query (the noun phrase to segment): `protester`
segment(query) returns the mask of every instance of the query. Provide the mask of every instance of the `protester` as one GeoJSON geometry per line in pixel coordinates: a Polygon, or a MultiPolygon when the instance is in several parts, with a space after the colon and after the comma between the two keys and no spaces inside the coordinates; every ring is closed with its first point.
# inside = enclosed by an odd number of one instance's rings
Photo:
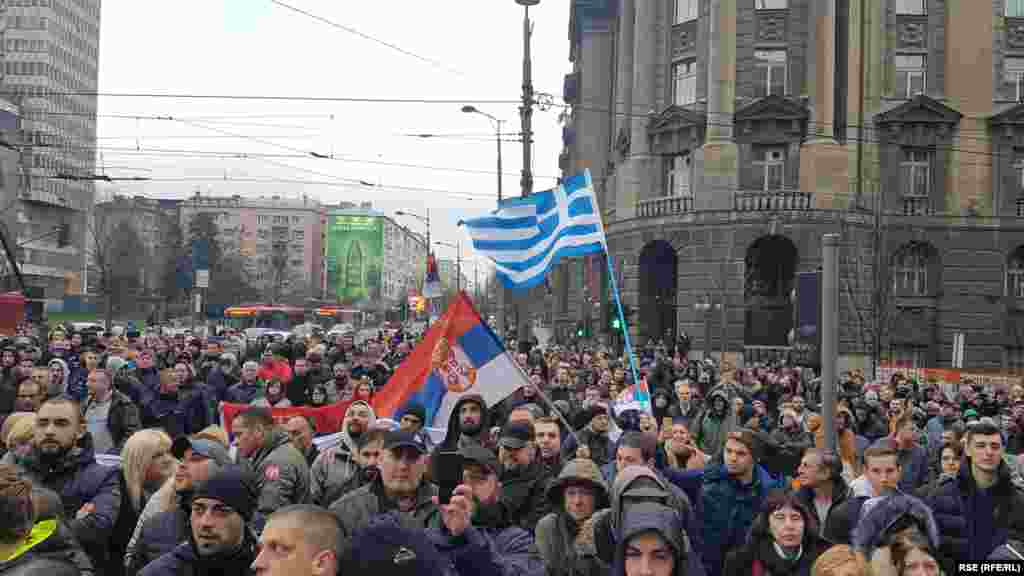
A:
{"type": "Polygon", "coordinates": [[[536,526],[536,544],[550,576],[602,576],[608,573],[610,567],[597,556],[591,530],[584,530],[584,525],[596,511],[608,508],[610,504],[608,490],[604,479],[596,465],[590,459],[575,459],[568,462],[548,489],[548,496],[552,512],[543,517],[536,526]]]}
{"type": "Polygon", "coordinates": [[[256,537],[251,524],[257,509],[258,493],[257,478],[244,467],[230,466],[219,471],[197,487],[191,499],[189,518],[189,537],[187,542],[180,544],[148,565],[140,572],[141,576],[175,576],[183,574],[219,574],[225,576],[248,576],[256,556],[256,537]]]}
{"type": "Polygon", "coordinates": [[[238,452],[258,475],[257,486],[259,493],[258,512],[265,517],[283,506],[307,502],[310,491],[310,472],[304,456],[292,444],[287,433],[276,426],[269,408],[251,407],[234,417],[232,429],[237,438],[238,452]]]}
{"type": "Polygon", "coordinates": [[[531,532],[539,521],[548,511],[546,494],[550,478],[537,460],[537,451],[532,423],[509,423],[502,428],[499,439],[499,458],[501,465],[498,471],[501,485],[500,500],[509,521],[531,532]]]}
{"type": "Polygon", "coordinates": [[[172,441],[162,430],[146,429],[135,433],[126,442],[121,454],[121,503],[117,519],[112,532],[110,543],[111,553],[106,566],[101,568],[105,575],[113,576],[124,573],[124,557],[129,543],[142,512],[149,499],[173,475],[175,463],[170,453],[172,441]]]}
{"type": "Polygon", "coordinates": [[[638,504],[627,512],[623,518],[614,555],[613,575],[622,576],[688,576],[687,557],[689,550],[686,534],[682,529],[678,514],[670,508],[658,504],[645,502],[638,504]]]}
{"type": "Polygon", "coordinates": [[[138,409],[128,396],[113,388],[112,376],[107,370],[95,369],[87,376],[88,395],[83,405],[83,411],[86,427],[90,433],[96,453],[119,453],[129,437],[141,427],[138,409]]]}
{"type": "Polygon", "coordinates": [[[284,423],[283,427],[288,434],[293,444],[305,457],[308,465],[312,466],[319,454],[319,450],[313,441],[315,430],[315,425],[309,418],[301,416],[295,416],[290,418],[284,423]]]}
{"type": "Polygon", "coordinates": [[[814,562],[827,546],[820,538],[817,519],[797,495],[776,490],[763,503],[745,544],[728,555],[722,572],[724,576],[742,576],[748,574],[764,574],[802,576],[809,576],[814,562]]]}
{"type": "Polygon", "coordinates": [[[842,475],[842,462],[835,454],[818,448],[810,448],[805,451],[799,467],[797,480],[800,486],[797,496],[807,509],[813,513],[819,530],[819,536],[825,537],[825,527],[834,511],[838,510],[850,495],[850,490],[842,475]]]}
{"type": "Polygon", "coordinates": [[[257,576],[335,576],[341,573],[340,529],[336,518],[329,512],[319,507],[306,504],[299,504],[281,508],[270,516],[260,536],[257,556],[251,565],[257,576]]]}

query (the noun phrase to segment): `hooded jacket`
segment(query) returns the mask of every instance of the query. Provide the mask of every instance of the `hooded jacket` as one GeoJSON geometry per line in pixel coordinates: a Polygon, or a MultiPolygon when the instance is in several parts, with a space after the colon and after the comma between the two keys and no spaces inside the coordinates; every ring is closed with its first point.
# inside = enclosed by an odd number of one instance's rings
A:
{"type": "Polygon", "coordinates": [[[694,573],[690,571],[693,563],[687,535],[677,512],[670,508],[656,503],[642,502],[634,505],[624,517],[619,537],[614,549],[613,576],[626,576],[625,565],[625,555],[626,545],[632,537],[647,532],[654,531],[671,547],[674,560],[672,576],[693,576],[694,573]]]}
{"type": "Polygon", "coordinates": [[[197,554],[193,537],[190,530],[188,541],[180,544],[171,551],[149,564],[140,572],[140,576],[247,576],[252,574],[251,566],[256,557],[255,547],[256,539],[247,525],[243,530],[243,541],[239,548],[229,553],[215,557],[202,557],[197,554]]]}
{"type": "Polygon", "coordinates": [[[528,467],[519,474],[513,476],[508,471],[503,469],[501,473],[501,487],[500,502],[504,506],[508,519],[513,523],[529,531],[533,530],[539,520],[549,511],[547,493],[548,485],[551,479],[546,473],[546,468],[536,458],[528,467]]]}
{"type": "Polygon", "coordinates": [[[489,433],[490,425],[488,409],[484,398],[477,394],[469,394],[460,398],[454,405],[448,423],[446,435],[438,449],[450,451],[460,450],[472,442],[490,449],[494,448],[491,443],[482,439],[489,433]],[[478,404],[481,410],[481,419],[479,431],[473,435],[464,434],[461,428],[460,410],[463,405],[470,402],[478,404]]]}
{"type": "Polygon", "coordinates": [[[610,502],[607,487],[601,472],[590,459],[576,459],[567,463],[557,478],[549,486],[547,496],[551,507],[554,511],[543,517],[536,526],[535,537],[537,547],[550,575],[555,576],[594,576],[607,573],[610,566],[597,557],[592,530],[584,530],[564,509],[564,489],[571,484],[585,484],[590,486],[595,496],[595,513],[608,507],[610,502]]]}
{"type": "Polygon", "coordinates": [[[728,395],[724,389],[717,389],[709,393],[705,409],[700,416],[694,432],[696,445],[705,453],[713,457],[717,456],[724,446],[727,433],[732,429],[734,417],[733,419],[728,395]],[[715,412],[715,402],[719,398],[725,401],[725,409],[721,416],[715,412]]]}
{"type": "Polygon", "coordinates": [[[853,548],[862,552],[874,562],[875,551],[887,547],[887,538],[897,530],[902,528],[898,525],[908,521],[916,525],[928,540],[932,549],[939,550],[939,532],[931,511],[924,503],[915,497],[899,492],[874,498],[865,502],[862,507],[860,518],[853,530],[851,540],[853,548]]]}
{"type": "Polygon", "coordinates": [[[372,408],[364,401],[353,402],[346,411],[342,424],[342,442],[320,453],[310,468],[311,484],[311,498],[313,503],[326,508],[358,485],[354,483],[360,472],[360,468],[356,462],[354,455],[357,450],[356,442],[348,432],[350,416],[353,406],[359,405],[369,408],[368,429],[375,423],[376,417],[372,408]]]}
{"type": "Polygon", "coordinates": [[[51,462],[40,458],[38,450],[34,450],[22,463],[27,476],[34,484],[50,489],[60,495],[64,510],[65,518],[72,519],[68,523],[73,535],[89,555],[94,565],[103,566],[107,558],[107,544],[120,510],[121,492],[118,469],[96,463],[90,434],[85,433],[80,442],[57,460],[51,462]],[[96,507],[93,512],[81,518],[76,518],[77,511],[88,502],[96,507]]]}
{"type": "MultiPolygon", "coordinates": [[[[643,499],[648,500],[653,496],[660,500],[660,504],[669,507],[679,515],[682,529],[687,533],[687,542],[694,541],[693,552],[687,555],[687,576],[704,576],[705,570],[701,562],[702,540],[696,514],[688,498],[682,490],[665,480],[652,470],[644,466],[630,466],[618,472],[610,493],[610,508],[596,512],[586,523],[584,529],[592,533],[587,538],[596,547],[595,554],[608,564],[612,564],[614,559],[612,552],[616,548],[627,511],[625,503],[626,499],[643,499]],[[657,496],[652,491],[652,487],[634,485],[642,478],[654,483],[653,489],[657,496]]],[[[631,502],[629,508],[639,504],[631,502]]]]}
{"type": "Polygon", "coordinates": [[[0,576],[15,576],[30,572],[51,574],[55,576],[91,576],[96,573],[88,557],[77,544],[67,526],[54,518],[35,523],[27,542],[15,552],[14,556],[0,563],[0,576]]]}
{"type": "Polygon", "coordinates": [[[304,456],[291,442],[287,433],[279,428],[274,428],[266,433],[263,445],[247,459],[252,469],[259,477],[258,487],[260,494],[257,509],[265,518],[281,507],[295,504],[306,503],[310,492],[310,471],[304,456]]]}
{"type": "Polygon", "coordinates": [[[1024,482],[1010,470],[1005,461],[999,465],[996,483],[987,491],[994,508],[981,510],[977,505],[984,502],[972,474],[970,459],[965,459],[957,476],[949,476],[942,479],[937,489],[926,500],[933,513],[942,537],[939,549],[942,555],[958,562],[977,561],[984,560],[994,549],[1010,540],[1024,541],[1024,482]],[[984,531],[991,537],[982,539],[977,536],[984,531]]]}

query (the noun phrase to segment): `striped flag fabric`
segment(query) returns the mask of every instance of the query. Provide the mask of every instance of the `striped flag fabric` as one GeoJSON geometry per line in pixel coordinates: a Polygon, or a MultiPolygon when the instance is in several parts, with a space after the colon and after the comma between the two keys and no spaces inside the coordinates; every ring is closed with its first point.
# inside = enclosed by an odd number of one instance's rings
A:
{"type": "Polygon", "coordinates": [[[566,179],[556,188],[532,194],[526,197],[503,200],[497,210],[487,215],[459,222],[466,229],[477,252],[495,262],[496,275],[508,289],[525,290],[543,283],[548,274],[561,258],[581,256],[605,251],[605,233],[589,170],[566,179]]]}

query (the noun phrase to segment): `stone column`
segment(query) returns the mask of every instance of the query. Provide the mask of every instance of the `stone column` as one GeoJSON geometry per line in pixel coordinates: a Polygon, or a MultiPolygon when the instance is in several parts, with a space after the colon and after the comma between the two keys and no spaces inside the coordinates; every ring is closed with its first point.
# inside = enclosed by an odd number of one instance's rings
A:
{"type": "Polygon", "coordinates": [[[695,170],[698,182],[695,198],[696,209],[727,209],[731,207],[733,193],[738,185],[738,148],[733,138],[733,126],[735,107],[736,63],[736,12],[737,0],[710,0],[708,37],[709,41],[707,68],[708,73],[707,124],[705,144],[695,154],[695,170]]]}
{"type": "Polygon", "coordinates": [[[800,191],[814,193],[814,205],[819,208],[845,208],[851,200],[849,177],[849,156],[846,149],[838,144],[834,137],[834,111],[836,84],[835,66],[836,26],[835,0],[816,0],[810,4],[812,39],[808,60],[807,83],[810,101],[810,115],[808,129],[808,139],[800,151],[800,191]]]}
{"type": "Polygon", "coordinates": [[[655,193],[651,190],[658,159],[651,156],[647,135],[649,116],[657,100],[655,93],[655,73],[659,60],[657,56],[658,3],[648,0],[634,1],[633,49],[631,101],[628,109],[630,149],[620,175],[616,213],[618,220],[635,216],[637,201],[651,196],[655,193]]]}
{"type": "Polygon", "coordinates": [[[632,108],[633,67],[634,25],[634,0],[621,0],[620,5],[619,28],[616,42],[617,60],[615,95],[615,136],[617,144],[620,135],[629,138],[631,122],[629,114],[632,108]]]}

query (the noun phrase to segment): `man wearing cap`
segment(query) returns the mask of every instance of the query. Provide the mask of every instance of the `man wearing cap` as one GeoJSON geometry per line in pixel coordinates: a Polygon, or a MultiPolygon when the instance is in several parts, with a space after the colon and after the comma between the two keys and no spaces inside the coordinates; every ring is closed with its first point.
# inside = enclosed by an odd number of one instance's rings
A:
{"type": "Polygon", "coordinates": [[[499,463],[493,452],[478,445],[468,445],[458,450],[463,460],[463,482],[454,490],[449,504],[439,506],[440,516],[427,532],[429,538],[460,574],[474,574],[532,576],[544,575],[544,565],[531,533],[511,523],[499,498],[503,486],[499,479],[499,463]]]}
{"type": "Polygon", "coordinates": [[[257,480],[250,470],[239,466],[229,466],[218,472],[197,487],[190,501],[189,516],[190,529],[188,540],[143,568],[139,576],[213,575],[240,576],[251,574],[250,568],[256,557],[256,537],[250,525],[257,506],[258,491],[256,486],[257,480]]]}
{"type": "Polygon", "coordinates": [[[584,410],[586,425],[574,435],[569,435],[563,442],[562,454],[565,461],[578,457],[587,457],[593,460],[599,467],[608,463],[611,457],[612,444],[609,439],[608,434],[610,423],[609,409],[606,402],[598,402],[592,404],[584,410]],[[578,448],[585,448],[584,453],[578,453],[578,448]]]}
{"type": "Polygon", "coordinates": [[[504,425],[499,438],[499,454],[500,466],[499,475],[501,486],[500,502],[504,506],[509,522],[531,531],[540,519],[549,512],[549,505],[546,493],[550,478],[537,460],[537,449],[534,439],[534,426],[527,422],[513,422],[504,425]]]}
{"type": "Polygon", "coordinates": [[[305,458],[291,442],[289,435],[283,430],[276,426],[269,408],[250,407],[235,417],[232,423],[232,431],[237,438],[238,452],[258,475],[257,483],[260,496],[257,510],[266,517],[277,509],[293,504],[306,503],[310,493],[310,470],[305,458]]]}
{"type": "Polygon", "coordinates": [[[380,457],[380,476],[371,483],[341,497],[329,507],[338,518],[341,528],[341,535],[347,546],[355,531],[367,525],[372,517],[390,512],[397,513],[401,526],[409,528],[425,528],[437,514],[437,507],[433,500],[437,490],[423,478],[427,465],[427,449],[419,435],[401,431],[394,431],[387,434],[380,457]]]}
{"type": "Polygon", "coordinates": [[[173,478],[174,506],[168,510],[160,510],[161,503],[159,498],[150,498],[141,514],[133,535],[127,546],[125,562],[129,574],[134,574],[149,563],[172,550],[188,538],[188,520],[191,498],[196,487],[222,468],[231,464],[231,458],[225,446],[214,440],[183,436],[176,439],[172,445],[171,453],[179,462],[173,478]]]}

